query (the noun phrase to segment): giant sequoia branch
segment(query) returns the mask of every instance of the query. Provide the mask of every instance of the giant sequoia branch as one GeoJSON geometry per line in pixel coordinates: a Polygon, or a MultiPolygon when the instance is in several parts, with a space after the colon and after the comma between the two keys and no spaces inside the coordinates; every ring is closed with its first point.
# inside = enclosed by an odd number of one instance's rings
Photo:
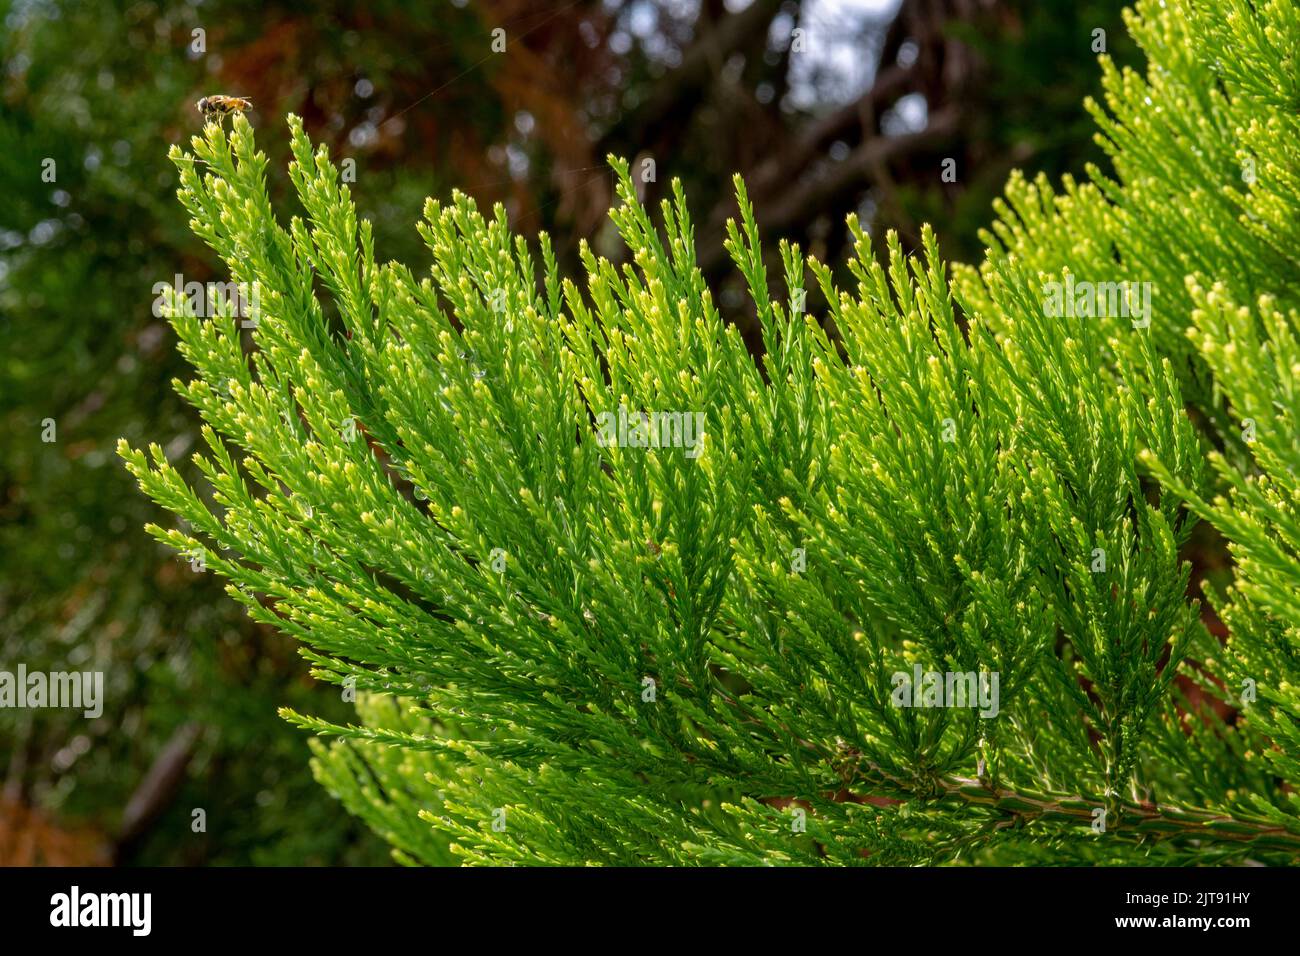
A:
{"type": "MultiPolygon", "coordinates": [[[[887,773],[875,764],[870,764],[867,772],[856,781],[856,789],[879,788],[910,796],[988,808],[1017,823],[1052,822],[1092,826],[1098,809],[1108,807],[1108,801],[1099,797],[1045,793],[997,786],[977,779],[955,776],[938,777],[933,780],[934,792],[920,795],[916,786],[887,773]]],[[[1300,834],[1268,821],[1241,816],[1230,817],[1208,811],[1127,801],[1109,805],[1118,810],[1118,819],[1107,819],[1107,833],[1121,836],[1128,834],[1141,838],[1163,839],[1180,838],[1251,844],[1300,852],[1300,834]]]]}

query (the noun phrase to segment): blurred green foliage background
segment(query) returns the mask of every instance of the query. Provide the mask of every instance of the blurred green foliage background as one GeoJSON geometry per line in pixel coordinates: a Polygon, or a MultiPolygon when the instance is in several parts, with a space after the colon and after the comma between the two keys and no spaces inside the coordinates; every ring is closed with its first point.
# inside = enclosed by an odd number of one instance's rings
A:
{"type": "Polygon", "coordinates": [[[922,221],[934,222],[948,256],[969,261],[981,252],[975,235],[1012,167],[1058,175],[1100,159],[1081,100],[1097,90],[1096,32],[1121,64],[1135,60],[1115,2],[1007,0],[750,0],[650,0],[316,3],[0,2],[0,470],[0,670],[103,670],[106,686],[105,716],[94,722],[65,710],[0,710],[0,863],[241,864],[377,864],[389,854],[310,778],[307,741],[276,716],[280,705],[347,721],[351,705],[309,678],[290,641],[249,623],[212,576],[150,542],[141,525],[164,519],[138,494],[112,450],[119,435],[138,445],[164,437],[169,458],[183,461],[196,442],[198,418],[173,395],[171,379],[188,375],[169,327],[152,313],[155,282],[225,280],[214,257],[193,238],[178,203],[167,148],[200,130],[195,100],[210,92],[250,96],[278,195],[286,197],[283,114],[303,115],[312,138],[355,162],[358,207],[374,223],[379,255],[418,266],[428,260],[414,229],[424,198],[460,188],[484,203],[503,202],[519,232],[551,231],[563,266],[586,237],[603,255],[619,255],[603,216],[613,192],[603,156],[612,151],[655,173],[646,197],[655,200],[680,176],[696,208],[701,260],[725,307],[732,284],[720,243],[735,170],[745,175],[767,237],[788,236],[830,261],[844,254],[843,215],[856,210],[879,240],[890,227],[914,244],[922,221]],[[206,828],[195,833],[194,810],[206,812],[206,828]]]}

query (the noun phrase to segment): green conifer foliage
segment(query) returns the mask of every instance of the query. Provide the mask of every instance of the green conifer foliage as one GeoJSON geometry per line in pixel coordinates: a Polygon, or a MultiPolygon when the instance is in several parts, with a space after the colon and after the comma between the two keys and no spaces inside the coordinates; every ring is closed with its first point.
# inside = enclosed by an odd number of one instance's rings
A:
{"type": "Polygon", "coordinates": [[[192,227],[261,298],[261,318],[246,355],[234,315],[205,321],[174,308],[172,322],[199,377],[177,387],[205,418],[207,491],[190,489],[159,448],[120,451],[147,494],[184,522],[152,533],[180,550],[200,550],[252,616],[300,639],[318,677],[357,694],[358,724],[343,727],[289,711],[289,720],[337,740],[317,746],[316,776],[410,863],[586,863],[1287,862],[1300,850],[1297,666],[1296,380],[1300,367],[1292,306],[1293,148],[1255,130],[1294,131],[1293,96],[1260,79],[1285,74],[1300,28],[1290,7],[1236,2],[1202,15],[1180,3],[1141,5],[1131,26],[1153,63],[1147,80],[1108,72],[1104,129],[1120,179],[1064,189],[1013,182],[984,266],[948,279],[932,234],[914,259],[891,238],[882,264],[859,226],[847,282],[790,245],[774,292],[743,183],[726,244],[764,332],[759,362],[720,315],[694,261],[692,223],[680,188],[653,223],[619,161],[616,223],[629,254],[621,265],[582,250],[585,284],[561,278],[546,236],[532,246],[463,195],[428,204],[419,230],[433,257],[429,277],[376,261],[372,237],[332,164],[291,116],[292,180],[306,215],[281,226],[266,194],[266,164],[243,117],[173,153],[192,227]],[[1233,636],[1222,648],[1202,623],[1182,552],[1197,516],[1215,524],[1232,545],[1237,580],[1215,603],[1233,636]],[[1046,288],[1078,282],[1150,283],[1145,310],[1052,307],[1046,288]],[[1247,417],[1255,426],[1206,462],[1205,448],[1247,417]],[[1245,185],[1235,171],[1249,150],[1265,172],[1245,185]],[[830,306],[823,316],[803,308],[810,279],[830,306]],[[1225,696],[1245,708],[1224,720],[1204,700],[1225,696]],[[1250,66],[1228,65],[1227,48],[1247,50],[1250,66]],[[1193,701],[1177,676],[1202,685],[1193,701]]]}

